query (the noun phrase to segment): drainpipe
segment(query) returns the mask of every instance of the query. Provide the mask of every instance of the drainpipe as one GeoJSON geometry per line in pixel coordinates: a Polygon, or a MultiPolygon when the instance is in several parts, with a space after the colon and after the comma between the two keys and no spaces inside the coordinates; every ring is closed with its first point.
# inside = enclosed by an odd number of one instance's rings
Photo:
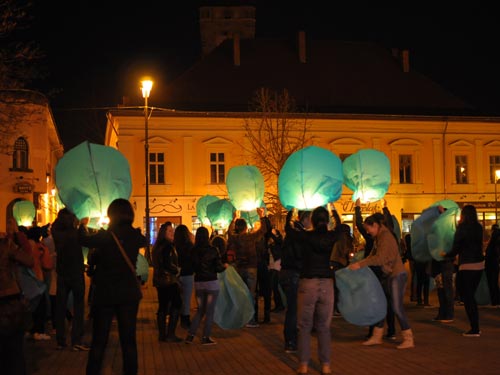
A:
{"type": "Polygon", "coordinates": [[[443,181],[444,195],[444,199],[448,198],[447,197],[447,188],[446,181],[447,183],[446,164],[446,146],[445,142],[447,129],[448,125],[448,119],[446,119],[445,124],[445,126],[442,135],[442,150],[443,156],[442,154],[443,170],[443,181]]]}

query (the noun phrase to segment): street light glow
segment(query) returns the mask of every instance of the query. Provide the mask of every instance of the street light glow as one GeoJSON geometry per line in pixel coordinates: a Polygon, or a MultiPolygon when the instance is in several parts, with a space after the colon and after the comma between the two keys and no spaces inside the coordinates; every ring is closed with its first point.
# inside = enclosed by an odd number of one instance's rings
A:
{"type": "Polygon", "coordinates": [[[153,81],[149,80],[144,80],[140,82],[142,83],[141,89],[143,98],[149,98],[150,93],[153,85],[153,81]]]}

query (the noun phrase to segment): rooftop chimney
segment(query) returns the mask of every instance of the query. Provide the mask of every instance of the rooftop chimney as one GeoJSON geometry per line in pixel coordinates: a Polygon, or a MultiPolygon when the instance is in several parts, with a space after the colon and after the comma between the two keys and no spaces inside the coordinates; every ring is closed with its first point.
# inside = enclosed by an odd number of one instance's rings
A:
{"type": "Polygon", "coordinates": [[[240,36],[238,33],[234,33],[236,34],[233,34],[233,57],[234,65],[236,66],[240,66],[240,36]]]}
{"type": "Polygon", "coordinates": [[[306,63],[306,43],[305,32],[303,31],[299,31],[298,36],[298,43],[299,61],[302,63],[306,63]]]}

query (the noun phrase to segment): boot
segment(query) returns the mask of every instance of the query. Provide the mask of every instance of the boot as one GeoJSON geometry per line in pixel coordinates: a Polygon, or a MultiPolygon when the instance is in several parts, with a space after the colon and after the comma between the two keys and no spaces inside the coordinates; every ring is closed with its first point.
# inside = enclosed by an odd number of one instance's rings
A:
{"type": "Polygon", "coordinates": [[[362,345],[369,346],[375,345],[379,345],[383,343],[383,339],[382,339],[384,331],[384,328],[374,327],[373,330],[372,336],[367,340],[362,343],[362,345]]]}
{"type": "Polygon", "coordinates": [[[397,349],[402,349],[413,348],[414,346],[414,341],[412,331],[411,329],[407,329],[402,331],[403,341],[400,345],[397,346],[397,349]]]}
{"type": "Polygon", "coordinates": [[[179,342],[183,341],[183,340],[175,335],[175,332],[179,318],[179,313],[180,312],[176,311],[175,312],[171,312],[170,314],[167,331],[167,335],[165,341],[168,342],[179,342]]]}
{"type": "Polygon", "coordinates": [[[189,329],[190,327],[191,322],[190,321],[190,315],[181,315],[181,327],[184,329],[189,329]]]}
{"type": "Polygon", "coordinates": [[[158,312],[157,315],[157,322],[159,337],[159,341],[165,341],[166,339],[166,313],[162,312],[158,312]]]}

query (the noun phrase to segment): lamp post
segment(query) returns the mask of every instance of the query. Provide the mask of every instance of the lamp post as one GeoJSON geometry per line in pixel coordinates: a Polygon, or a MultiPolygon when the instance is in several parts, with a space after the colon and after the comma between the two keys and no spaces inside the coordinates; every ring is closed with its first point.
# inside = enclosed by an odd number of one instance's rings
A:
{"type": "Polygon", "coordinates": [[[150,250],[150,221],[149,198],[149,152],[148,129],[148,100],[151,90],[153,83],[151,80],[142,80],[141,85],[142,95],[144,99],[144,108],[145,130],[145,139],[144,143],[145,159],[145,235],[147,243],[145,254],[146,259],[151,263],[150,250]]]}
{"type": "Polygon", "coordinates": [[[497,191],[497,185],[500,178],[500,169],[496,169],[498,170],[495,170],[495,182],[494,186],[495,204],[495,224],[498,224],[498,211],[497,204],[498,206],[497,191]]]}

